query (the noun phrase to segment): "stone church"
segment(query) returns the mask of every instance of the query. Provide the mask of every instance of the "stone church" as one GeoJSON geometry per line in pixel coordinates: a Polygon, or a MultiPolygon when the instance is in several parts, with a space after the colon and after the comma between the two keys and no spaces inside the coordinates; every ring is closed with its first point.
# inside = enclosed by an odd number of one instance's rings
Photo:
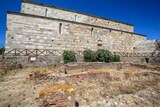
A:
{"type": "Polygon", "coordinates": [[[6,51],[14,49],[53,49],[61,51],[66,50],[82,51],[88,49],[94,50],[101,49],[107,49],[113,52],[141,53],[150,52],[154,52],[154,41],[148,41],[146,35],[140,34],[134,32],[134,25],[123,22],[105,18],[100,17],[84,13],[74,11],[53,6],[32,2],[22,2],[21,9],[21,13],[13,12],[7,12],[7,19],[6,42],[6,51]]]}

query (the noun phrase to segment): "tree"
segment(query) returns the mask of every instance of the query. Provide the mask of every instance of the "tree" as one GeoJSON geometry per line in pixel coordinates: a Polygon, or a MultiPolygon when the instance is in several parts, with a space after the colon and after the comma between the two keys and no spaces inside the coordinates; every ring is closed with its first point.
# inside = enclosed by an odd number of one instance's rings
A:
{"type": "Polygon", "coordinates": [[[155,56],[159,56],[160,54],[160,40],[156,40],[155,43],[155,49],[153,53],[152,52],[152,56],[157,55],[155,56]]]}
{"type": "Polygon", "coordinates": [[[160,49],[160,40],[157,40],[157,48],[160,49]]]}
{"type": "Polygon", "coordinates": [[[4,47],[2,48],[0,48],[0,55],[2,55],[4,53],[5,49],[4,47]]]}

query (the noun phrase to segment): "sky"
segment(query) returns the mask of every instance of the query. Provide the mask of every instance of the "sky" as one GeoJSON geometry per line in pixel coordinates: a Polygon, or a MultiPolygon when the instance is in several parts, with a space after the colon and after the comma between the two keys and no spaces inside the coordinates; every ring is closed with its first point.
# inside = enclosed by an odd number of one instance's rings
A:
{"type": "MultiPolygon", "coordinates": [[[[111,19],[129,23],[134,25],[134,32],[137,33],[147,35],[147,39],[150,40],[160,39],[160,0],[32,0],[30,1],[56,6],[63,8],[67,8],[68,9],[86,13],[111,19]]],[[[21,0],[0,0],[0,47],[5,46],[6,25],[6,21],[7,11],[9,11],[20,12],[21,8],[21,0]]]]}

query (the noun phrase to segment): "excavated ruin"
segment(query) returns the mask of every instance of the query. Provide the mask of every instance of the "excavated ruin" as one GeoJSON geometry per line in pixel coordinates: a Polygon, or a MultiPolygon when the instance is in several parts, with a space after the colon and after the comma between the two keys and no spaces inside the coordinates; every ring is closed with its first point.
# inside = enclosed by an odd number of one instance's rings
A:
{"type": "Polygon", "coordinates": [[[69,63],[71,64],[49,67],[31,68],[27,68],[12,70],[8,75],[4,76],[0,83],[0,103],[2,107],[6,107],[6,105],[16,107],[51,107],[134,107],[132,106],[139,107],[158,107],[160,104],[160,74],[159,65],[146,65],[123,63],[69,63]]]}

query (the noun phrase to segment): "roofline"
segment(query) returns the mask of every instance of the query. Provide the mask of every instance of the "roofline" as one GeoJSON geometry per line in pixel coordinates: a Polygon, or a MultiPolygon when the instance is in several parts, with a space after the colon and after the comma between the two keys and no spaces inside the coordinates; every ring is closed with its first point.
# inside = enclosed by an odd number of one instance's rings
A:
{"type": "Polygon", "coordinates": [[[134,26],[134,24],[129,24],[129,23],[116,20],[110,19],[111,18],[106,18],[94,15],[83,12],[79,12],[74,10],[71,10],[66,8],[62,8],[57,6],[53,6],[49,5],[36,2],[28,1],[26,1],[22,0],[23,3],[27,3],[31,4],[38,5],[46,7],[53,8],[66,11],[80,14],[89,16],[101,19],[105,20],[109,20],[115,22],[128,25],[130,26],[134,26]]]}
{"type": "Polygon", "coordinates": [[[21,13],[8,11],[7,14],[11,14],[25,16],[37,18],[47,19],[50,20],[54,20],[58,21],[71,23],[76,24],[87,26],[92,27],[104,29],[112,30],[126,33],[133,34],[141,36],[148,37],[145,35],[132,32],[125,31],[111,28],[103,27],[95,25],[88,24],[77,22],[67,20],[54,18],[47,17],[34,15],[31,14],[21,13]]]}

